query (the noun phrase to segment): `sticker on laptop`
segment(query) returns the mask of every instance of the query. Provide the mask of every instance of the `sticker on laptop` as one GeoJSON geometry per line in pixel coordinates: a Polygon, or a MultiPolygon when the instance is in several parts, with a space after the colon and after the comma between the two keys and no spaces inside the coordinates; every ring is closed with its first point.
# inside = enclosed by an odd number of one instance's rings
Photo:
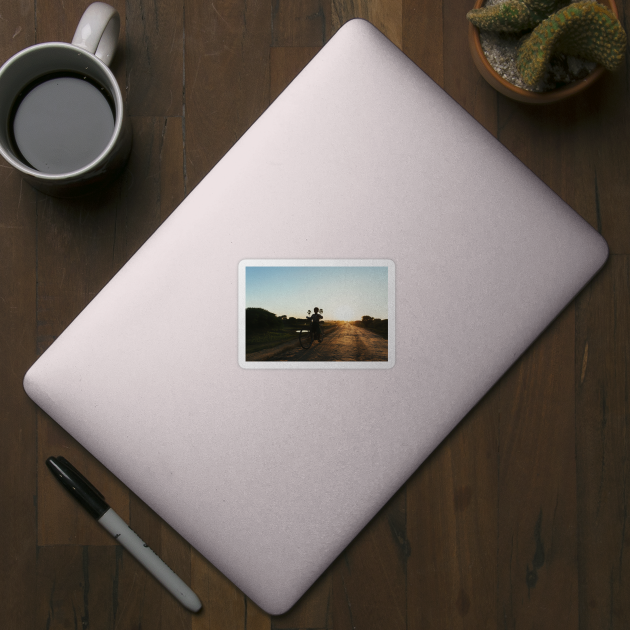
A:
{"type": "Polygon", "coordinates": [[[314,369],[321,368],[368,369],[389,368],[394,366],[395,313],[394,286],[395,264],[385,259],[373,260],[351,259],[279,260],[241,260],[238,270],[239,365],[244,368],[293,368],[314,369]]]}

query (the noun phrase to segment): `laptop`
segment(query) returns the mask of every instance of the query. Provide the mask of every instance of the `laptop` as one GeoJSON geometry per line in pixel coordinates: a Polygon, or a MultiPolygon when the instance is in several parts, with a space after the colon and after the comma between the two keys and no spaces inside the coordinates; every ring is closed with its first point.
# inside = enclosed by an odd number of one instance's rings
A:
{"type": "Polygon", "coordinates": [[[345,25],[30,369],[23,382],[30,397],[267,613],[280,614],[291,607],[447,435],[604,264],[609,251],[603,238],[368,22],[356,19],[345,25]]]}

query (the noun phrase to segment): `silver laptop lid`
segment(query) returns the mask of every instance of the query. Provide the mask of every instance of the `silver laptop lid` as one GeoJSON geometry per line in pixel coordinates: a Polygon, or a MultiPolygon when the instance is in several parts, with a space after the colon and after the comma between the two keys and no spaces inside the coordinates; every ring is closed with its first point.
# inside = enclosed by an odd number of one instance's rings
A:
{"type": "Polygon", "coordinates": [[[608,248],[600,236],[368,22],[356,20],[345,25],[245,135],[25,375],[25,390],[39,405],[261,607],[274,615],[288,609],[604,263],[608,248]],[[390,335],[388,361],[347,361],[315,366],[318,361],[276,361],[267,369],[252,369],[238,349],[247,303],[247,267],[318,266],[387,268],[390,335]]]}

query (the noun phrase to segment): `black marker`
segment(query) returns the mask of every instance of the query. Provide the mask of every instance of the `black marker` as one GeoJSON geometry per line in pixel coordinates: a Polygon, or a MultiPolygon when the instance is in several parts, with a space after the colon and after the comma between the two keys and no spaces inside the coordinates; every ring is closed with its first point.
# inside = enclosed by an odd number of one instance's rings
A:
{"type": "Polygon", "coordinates": [[[60,482],[85,509],[122,545],[186,608],[194,612],[198,611],[202,606],[201,602],[197,596],[129,527],[119,515],[105,502],[104,497],[82,474],[63,457],[49,457],[46,464],[60,482]]]}

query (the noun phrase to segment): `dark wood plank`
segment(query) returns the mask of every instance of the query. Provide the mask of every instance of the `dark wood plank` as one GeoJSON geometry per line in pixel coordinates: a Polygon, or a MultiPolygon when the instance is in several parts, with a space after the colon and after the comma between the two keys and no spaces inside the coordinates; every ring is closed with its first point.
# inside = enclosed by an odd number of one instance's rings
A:
{"type": "MultiPolygon", "coordinates": [[[[0,469],[0,539],[2,543],[0,549],[0,619],[17,630],[26,630],[36,626],[33,585],[36,580],[36,542],[37,538],[36,503],[37,483],[36,408],[25,395],[22,386],[23,375],[36,358],[35,328],[36,274],[36,251],[35,246],[36,218],[35,214],[36,194],[4,160],[0,158],[0,444],[4,445],[0,469]]],[[[23,1],[0,4],[0,65],[24,47],[35,43],[36,39],[33,3],[23,1]]]]}
{"type": "Polygon", "coordinates": [[[411,478],[407,485],[407,533],[411,550],[407,568],[408,630],[419,630],[425,628],[472,628],[493,627],[489,621],[496,618],[497,541],[498,457],[498,424],[500,388],[496,386],[466,417],[411,478]]]}
{"type": "Polygon", "coordinates": [[[577,533],[575,525],[577,514],[575,446],[574,323],[574,306],[569,306],[506,375],[501,383],[501,397],[499,430],[497,595],[498,599],[497,622],[500,627],[553,629],[561,627],[574,628],[578,625],[577,558],[577,533]]]}
{"type": "Polygon", "coordinates": [[[88,628],[98,630],[109,630],[114,627],[114,618],[117,611],[116,548],[110,547],[65,545],[38,548],[38,570],[37,579],[33,587],[38,596],[35,607],[37,621],[32,628],[45,628],[49,630],[67,630],[71,628],[88,628]]]}
{"type": "Polygon", "coordinates": [[[630,436],[628,431],[630,376],[628,361],[630,354],[630,261],[628,256],[613,255],[597,278],[579,297],[576,307],[576,425],[578,504],[579,617],[581,629],[630,627],[630,571],[627,559],[630,549],[630,528],[626,527],[630,498],[630,436]]]}
{"type": "Polygon", "coordinates": [[[298,46],[305,47],[322,46],[330,38],[330,17],[331,5],[329,0],[272,0],[272,36],[271,45],[286,47],[298,46]]]}
{"type": "Polygon", "coordinates": [[[0,598],[0,618],[12,620],[16,629],[33,627],[30,589],[35,577],[36,561],[35,550],[37,530],[36,511],[37,479],[36,407],[27,397],[22,386],[22,379],[26,371],[37,358],[35,338],[36,272],[36,252],[35,248],[36,218],[35,214],[36,194],[4,160],[0,160],[0,275],[0,443],[4,446],[0,468],[0,493],[1,499],[0,534],[0,588],[3,594],[0,598]]]}
{"type": "Polygon", "coordinates": [[[37,337],[38,353],[45,351],[56,338],[103,287],[112,276],[112,244],[114,240],[116,208],[120,195],[122,185],[119,179],[107,191],[73,200],[62,200],[40,195],[37,202],[38,236],[37,244],[38,256],[37,337]]]}
{"type": "Polygon", "coordinates": [[[440,86],[444,86],[443,31],[443,10],[442,1],[426,0],[403,0],[402,15],[403,28],[402,33],[402,50],[409,57],[440,86]]]}
{"type": "Polygon", "coordinates": [[[183,0],[142,0],[128,3],[126,11],[126,39],[127,101],[129,116],[181,116],[183,105],[183,0]]]}
{"type": "MultiPolygon", "coordinates": [[[[630,121],[628,106],[630,102],[630,65],[626,52],[626,62],[618,72],[606,74],[588,96],[593,99],[593,105],[588,117],[581,126],[588,130],[588,135],[582,146],[582,152],[588,151],[593,167],[590,177],[591,185],[595,199],[590,208],[588,219],[602,234],[607,241],[611,252],[622,254],[630,254],[630,214],[627,210],[630,206],[630,197],[629,158],[626,149],[630,144],[630,121]]],[[[630,14],[630,2],[619,3],[622,17],[624,7],[627,21],[630,14]]],[[[577,177],[571,177],[572,183],[578,185],[577,177]]],[[[573,161],[566,165],[570,168],[576,168],[573,161]]],[[[628,24],[624,29],[629,32],[628,24]]]]}
{"type": "Polygon", "coordinates": [[[269,3],[262,0],[255,0],[244,3],[236,3],[231,0],[223,0],[212,3],[198,2],[186,6],[185,19],[185,119],[186,191],[191,191],[269,105],[269,48],[271,41],[271,13],[269,3]]]}
{"type": "Polygon", "coordinates": [[[37,43],[36,22],[33,2],[26,0],[18,0],[14,2],[6,2],[2,4],[2,20],[0,20],[0,64],[2,64],[12,56],[24,48],[37,43]]]}
{"type": "Polygon", "coordinates": [[[368,20],[402,50],[402,40],[403,30],[402,26],[403,0],[332,0],[332,30],[333,34],[344,24],[351,19],[360,18],[368,20]]]}
{"type": "MultiPolygon", "coordinates": [[[[468,24],[465,16],[472,4],[469,0],[443,0],[443,62],[444,82],[442,87],[479,122],[491,133],[497,137],[497,94],[480,75],[473,63],[468,46],[468,24]]],[[[440,54],[436,49],[435,54],[440,54]]]]}
{"type": "Polygon", "coordinates": [[[335,630],[372,629],[404,630],[407,626],[406,570],[410,547],[406,532],[406,488],[403,487],[342,553],[332,566],[332,626],[335,630]]]}

